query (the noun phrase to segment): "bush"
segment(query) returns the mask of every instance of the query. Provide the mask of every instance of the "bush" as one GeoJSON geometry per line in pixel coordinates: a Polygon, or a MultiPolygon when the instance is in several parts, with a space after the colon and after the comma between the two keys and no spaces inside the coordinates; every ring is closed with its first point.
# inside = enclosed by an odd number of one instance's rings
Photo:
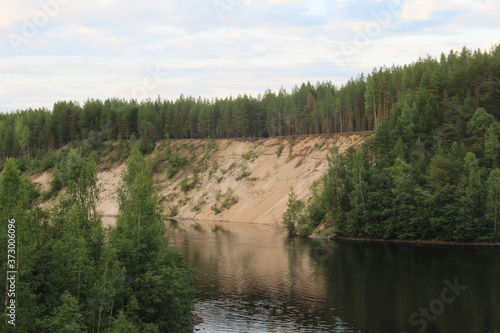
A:
{"type": "Polygon", "coordinates": [[[153,140],[147,139],[140,139],[139,142],[139,149],[140,151],[144,156],[149,154],[154,151],[155,147],[155,143],[153,140]]]}
{"type": "Polygon", "coordinates": [[[194,179],[190,181],[188,177],[186,176],[181,180],[180,185],[181,189],[185,194],[194,188],[197,184],[198,183],[197,174],[195,174],[194,179]]]}
{"type": "Polygon", "coordinates": [[[55,177],[51,182],[51,186],[50,191],[51,195],[57,194],[62,188],[63,186],[62,180],[57,177],[55,177]]]}
{"type": "Polygon", "coordinates": [[[174,205],[169,208],[169,214],[168,212],[169,217],[174,217],[178,215],[179,209],[178,205],[174,205]]]}
{"type": "Polygon", "coordinates": [[[52,196],[53,192],[50,190],[46,191],[43,191],[40,196],[41,200],[44,201],[45,201],[49,200],[52,196]]]}
{"type": "Polygon", "coordinates": [[[247,153],[243,153],[242,156],[245,160],[252,160],[252,161],[256,159],[257,157],[257,153],[252,150],[248,151],[247,153]]]}
{"type": "Polygon", "coordinates": [[[225,194],[221,194],[220,190],[217,190],[215,198],[216,198],[216,202],[211,208],[214,212],[216,215],[220,213],[225,209],[229,209],[232,205],[236,204],[239,200],[238,196],[236,196],[231,188],[228,188],[225,194]],[[222,202],[220,206],[220,208],[218,204],[222,199],[222,202]]]}
{"type": "Polygon", "coordinates": [[[283,228],[287,231],[289,236],[294,236],[298,233],[303,234],[302,225],[304,222],[303,214],[304,204],[301,200],[298,200],[292,188],[289,194],[287,205],[287,209],[283,215],[283,228]]]}
{"type": "Polygon", "coordinates": [[[166,174],[167,172],[167,178],[172,179],[174,177],[177,172],[177,171],[170,163],[167,167],[166,174]]]}
{"type": "Polygon", "coordinates": [[[223,209],[229,209],[232,205],[236,204],[239,200],[239,198],[234,194],[232,189],[230,188],[229,187],[224,197],[224,199],[221,205],[223,209]]]}
{"type": "Polygon", "coordinates": [[[28,170],[29,162],[29,160],[23,158],[20,158],[16,159],[18,169],[23,173],[24,172],[27,170],[28,170]]]}
{"type": "Polygon", "coordinates": [[[88,139],[87,139],[90,146],[95,150],[99,148],[103,142],[103,133],[101,132],[96,132],[92,130],[91,130],[88,135],[88,139]]]}
{"type": "Polygon", "coordinates": [[[243,161],[240,168],[240,172],[236,179],[238,181],[250,175],[250,171],[248,165],[249,164],[245,161],[243,161]]]}
{"type": "Polygon", "coordinates": [[[188,163],[188,161],[186,157],[179,154],[175,152],[171,152],[171,149],[168,145],[166,155],[166,159],[168,163],[167,168],[167,178],[172,179],[178,171],[188,163]]]}
{"type": "Polygon", "coordinates": [[[25,181],[27,188],[26,195],[27,193],[27,202],[29,203],[33,203],[39,196],[40,198],[40,194],[39,190],[38,190],[30,179],[25,179],[25,181]]]}
{"type": "Polygon", "coordinates": [[[222,211],[217,205],[217,203],[213,205],[212,204],[211,209],[215,214],[216,215],[220,214],[222,211]]]}
{"type": "Polygon", "coordinates": [[[280,145],[277,151],[277,157],[279,158],[281,155],[283,151],[284,147],[283,145],[280,145]]]}
{"type": "Polygon", "coordinates": [[[57,153],[54,151],[50,151],[45,153],[40,152],[39,154],[42,153],[42,157],[40,165],[42,171],[47,171],[50,169],[55,167],[57,159],[57,153]]]}

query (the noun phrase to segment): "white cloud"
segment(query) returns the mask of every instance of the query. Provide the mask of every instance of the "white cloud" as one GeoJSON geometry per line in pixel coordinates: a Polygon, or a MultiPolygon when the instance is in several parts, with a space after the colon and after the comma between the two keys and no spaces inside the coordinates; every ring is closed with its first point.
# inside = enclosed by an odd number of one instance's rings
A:
{"type": "Polygon", "coordinates": [[[428,20],[436,9],[436,1],[432,0],[408,0],[404,3],[402,11],[400,15],[401,19],[406,22],[416,20],[428,20]]]}
{"type": "Polygon", "coordinates": [[[108,35],[109,31],[91,28],[85,26],[79,25],[77,26],[73,26],[65,27],[55,32],[48,32],[47,35],[54,38],[62,38],[60,39],[74,38],[77,36],[92,36],[101,37],[104,35],[108,35]]]}
{"type": "Polygon", "coordinates": [[[16,8],[15,4],[11,3],[7,1],[3,1],[1,2],[0,3],[0,28],[8,28],[14,21],[18,19],[20,11],[16,8]]]}
{"type": "Polygon", "coordinates": [[[114,0],[98,0],[98,3],[105,6],[113,4],[116,1],[114,0]]]}
{"type": "Polygon", "coordinates": [[[238,4],[220,21],[212,0],[193,0],[189,2],[156,0],[141,2],[129,0],[106,0],[70,1],[15,55],[5,51],[11,48],[5,37],[12,32],[21,33],[22,18],[27,17],[39,9],[39,4],[31,0],[0,0],[0,92],[2,96],[0,110],[43,106],[50,107],[58,99],[75,99],[81,101],[90,98],[127,97],[134,86],[140,85],[150,67],[162,69],[162,84],[147,92],[152,97],[176,98],[180,94],[224,97],[230,94],[263,92],[267,88],[291,87],[304,81],[333,80],[337,85],[363,71],[367,72],[376,66],[408,63],[428,54],[437,56],[442,51],[463,46],[487,48],[499,41],[500,31],[496,22],[500,14],[500,2],[492,0],[479,1],[449,0],[434,3],[428,0],[409,0],[404,2],[401,14],[393,18],[390,25],[364,43],[349,57],[344,56],[340,46],[351,44],[356,33],[375,21],[370,13],[386,7],[390,0],[374,2],[367,0],[268,0],[232,2],[238,4]],[[433,19],[439,14],[439,20],[433,19]]]}
{"type": "Polygon", "coordinates": [[[301,0],[265,0],[268,4],[275,5],[299,5],[301,4],[301,0]]]}

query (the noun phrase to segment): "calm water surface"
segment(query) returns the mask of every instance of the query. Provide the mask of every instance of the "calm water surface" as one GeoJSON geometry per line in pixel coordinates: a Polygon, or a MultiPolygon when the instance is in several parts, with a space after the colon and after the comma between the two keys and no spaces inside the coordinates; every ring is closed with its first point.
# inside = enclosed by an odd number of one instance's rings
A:
{"type": "Polygon", "coordinates": [[[185,254],[188,261],[197,271],[198,278],[195,305],[196,312],[205,322],[194,328],[201,332],[500,332],[500,248],[477,247],[431,246],[371,243],[339,242],[285,238],[278,228],[253,224],[182,221],[168,224],[170,244],[185,254]]]}

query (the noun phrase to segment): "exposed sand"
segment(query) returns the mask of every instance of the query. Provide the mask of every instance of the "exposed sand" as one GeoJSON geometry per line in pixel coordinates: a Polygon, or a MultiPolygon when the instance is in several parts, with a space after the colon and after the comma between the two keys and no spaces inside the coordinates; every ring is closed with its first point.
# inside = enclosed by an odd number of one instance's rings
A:
{"type": "MultiPolygon", "coordinates": [[[[287,207],[288,194],[293,186],[298,199],[307,200],[311,196],[310,189],[311,185],[323,175],[328,166],[327,155],[334,144],[338,145],[341,152],[353,145],[360,144],[370,133],[362,134],[341,134],[326,136],[301,136],[294,139],[292,150],[290,155],[290,143],[293,138],[272,138],[255,142],[239,140],[217,140],[219,148],[211,159],[218,158],[220,167],[217,172],[209,179],[208,171],[203,172],[203,182],[187,194],[187,204],[179,209],[178,218],[222,221],[249,222],[271,225],[281,225],[282,217],[287,207]],[[218,189],[221,193],[225,193],[230,186],[239,199],[238,203],[216,215],[210,207],[216,202],[215,196],[218,189]],[[238,181],[236,180],[242,169],[242,164],[247,164],[251,175],[238,181]],[[241,155],[253,150],[257,155],[257,159],[246,161],[241,155]],[[277,151],[282,144],[284,146],[281,156],[277,158],[277,151]],[[221,182],[216,181],[219,177],[223,177],[221,182]],[[221,170],[228,170],[224,175],[221,170]]],[[[184,198],[184,194],[179,189],[178,182],[174,181],[159,192],[169,198],[184,198]]],[[[169,207],[172,202],[166,202],[164,206],[169,207]]]]}
{"type": "Polygon", "coordinates": [[[40,192],[46,191],[50,189],[50,184],[54,177],[54,176],[52,171],[47,171],[42,173],[36,174],[32,176],[32,180],[35,184],[40,192]]]}
{"type": "MultiPolygon", "coordinates": [[[[164,173],[155,174],[155,181],[165,214],[169,212],[171,206],[178,205],[180,210],[175,218],[220,221],[249,222],[266,225],[280,225],[287,206],[288,195],[292,186],[299,200],[307,200],[311,195],[310,186],[323,175],[328,165],[327,156],[330,149],[336,144],[341,152],[353,145],[359,144],[372,133],[359,133],[313,136],[283,137],[257,140],[253,142],[241,139],[226,139],[216,140],[219,147],[211,155],[208,161],[209,168],[199,174],[200,183],[185,196],[181,190],[179,183],[185,176],[192,177],[192,170],[179,172],[171,181],[164,173]],[[239,202],[217,215],[210,209],[215,202],[218,189],[223,194],[231,187],[239,202]],[[220,167],[209,178],[209,171],[216,158],[220,167]],[[241,173],[246,164],[250,175],[238,181],[236,179],[241,173]],[[246,160],[241,156],[250,151],[255,151],[257,158],[246,160]],[[282,144],[283,150],[279,159],[276,153],[282,144]]],[[[125,163],[109,170],[98,172],[98,183],[100,187],[98,210],[102,212],[104,225],[109,225],[114,223],[118,208],[116,193],[125,163]]],[[[47,190],[53,177],[50,171],[35,176],[33,180],[41,190],[47,190]]],[[[205,140],[177,140],[175,144],[192,143],[194,151],[201,151],[201,157],[205,140]]],[[[45,210],[54,204],[55,198],[41,205],[45,210]]]]}
{"type": "Polygon", "coordinates": [[[100,189],[99,202],[98,200],[97,210],[103,213],[102,219],[104,226],[115,224],[115,218],[119,211],[117,196],[116,192],[121,182],[121,177],[122,173],[125,168],[125,164],[121,165],[106,171],[98,172],[98,185],[100,189]]]}

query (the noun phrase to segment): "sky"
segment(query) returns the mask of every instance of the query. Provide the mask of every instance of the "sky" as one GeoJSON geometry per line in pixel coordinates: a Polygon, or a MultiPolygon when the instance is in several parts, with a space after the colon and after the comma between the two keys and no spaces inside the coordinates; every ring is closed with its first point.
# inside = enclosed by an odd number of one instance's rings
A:
{"type": "Polygon", "coordinates": [[[408,64],[428,56],[439,57],[440,53],[464,48],[487,50],[500,43],[500,0],[371,0],[191,0],[187,1],[149,0],[0,0],[0,112],[46,107],[50,110],[56,101],[70,100],[82,103],[88,99],[124,98],[141,100],[150,98],[177,99],[181,94],[212,99],[245,94],[257,96],[269,89],[276,91],[282,87],[288,90],[304,82],[330,81],[339,86],[362,73],[369,73],[376,67],[408,64]]]}

